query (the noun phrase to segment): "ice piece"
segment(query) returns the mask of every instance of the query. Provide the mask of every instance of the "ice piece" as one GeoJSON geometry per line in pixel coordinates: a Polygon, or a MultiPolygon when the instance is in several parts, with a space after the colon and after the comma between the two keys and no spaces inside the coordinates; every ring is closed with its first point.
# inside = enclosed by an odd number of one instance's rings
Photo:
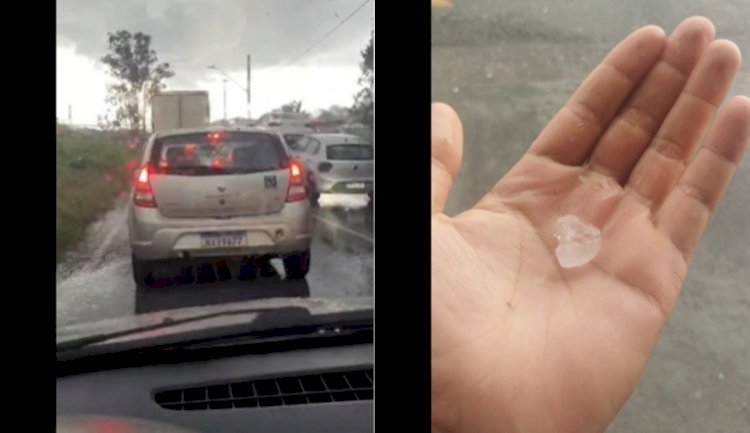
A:
{"type": "Polygon", "coordinates": [[[556,256],[559,263],[563,268],[571,268],[581,266],[592,260],[600,250],[601,244],[600,230],[595,226],[590,224],[571,214],[567,214],[557,218],[555,235],[559,243],[555,251],[556,256]]]}

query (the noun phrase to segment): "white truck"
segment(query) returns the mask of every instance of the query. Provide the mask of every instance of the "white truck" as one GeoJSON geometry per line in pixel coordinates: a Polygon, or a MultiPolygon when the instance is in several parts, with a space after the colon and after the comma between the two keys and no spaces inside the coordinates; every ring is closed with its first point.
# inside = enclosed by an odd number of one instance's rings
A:
{"type": "Polygon", "coordinates": [[[156,95],[151,98],[151,104],[152,132],[156,133],[169,130],[187,128],[196,128],[208,126],[210,119],[209,98],[208,91],[165,91],[156,95]]]}

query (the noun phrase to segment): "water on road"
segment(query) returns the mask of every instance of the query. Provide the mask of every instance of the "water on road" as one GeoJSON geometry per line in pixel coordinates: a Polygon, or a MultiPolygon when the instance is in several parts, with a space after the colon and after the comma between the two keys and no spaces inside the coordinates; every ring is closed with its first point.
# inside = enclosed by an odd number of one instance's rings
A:
{"type": "Polygon", "coordinates": [[[315,230],[311,251],[311,267],[306,280],[290,281],[284,279],[283,265],[278,261],[272,261],[274,272],[244,282],[235,278],[211,283],[194,283],[158,288],[136,287],[132,275],[126,221],[127,203],[119,203],[91,227],[83,244],[58,266],[56,291],[57,299],[57,322],[58,326],[161,310],[282,296],[333,298],[373,296],[373,248],[371,211],[366,206],[366,201],[354,196],[329,202],[324,200],[315,212],[315,230]]]}

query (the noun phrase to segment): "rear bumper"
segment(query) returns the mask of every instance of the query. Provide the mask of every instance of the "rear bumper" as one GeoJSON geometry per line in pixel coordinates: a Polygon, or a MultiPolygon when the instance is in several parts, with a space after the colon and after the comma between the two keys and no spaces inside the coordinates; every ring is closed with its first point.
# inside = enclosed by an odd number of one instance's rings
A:
{"type": "Polygon", "coordinates": [[[363,194],[368,193],[373,190],[373,183],[372,178],[354,179],[347,179],[333,178],[322,176],[318,176],[316,184],[318,193],[323,193],[332,194],[330,193],[363,194]],[[363,184],[361,188],[350,188],[351,184],[363,184]]]}
{"type": "Polygon", "coordinates": [[[165,218],[157,209],[129,206],[128,225],[131,250],[134,256],[142,260],[162,260],[186,258],[241,256],[280,255],[306,250],[310,248],[313,226],[312,215],[309,203],[305,200],[286,204],[281,212],[275,214],[221,219],[193,218],[165,218]],[[247,245],[240,247],[204,248],[201,244],[201,234],[218,232],[245,232],[247,240],[247,245]]]}

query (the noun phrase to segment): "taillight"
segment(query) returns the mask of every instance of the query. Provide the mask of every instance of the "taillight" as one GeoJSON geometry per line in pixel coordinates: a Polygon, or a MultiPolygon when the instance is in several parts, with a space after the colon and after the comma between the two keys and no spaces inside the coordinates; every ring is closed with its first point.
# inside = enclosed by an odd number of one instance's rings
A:
{"type": "Polygon", "coordinates": [[[295,177],[298,178],[301,176],[301,169],[299,164],[293,161],[290,165],[290,173],[293,178],[295,177]]]}
{"type": "Polygon", "coordinates": [[[150,182],[150,178],[151,172],[148,165],[145,165],[140,171],[136,180],[134,196],[134,204],[137,206],[144,207],[155,208],[156,204],[152,188],[150,182]]]}
{"type": "Polygon", "coordinates": [[[326,161],[319,163],[318,168],[319,171],[322,172],[326,172],[330,171],[333,167],[331,163],[326,161]]]}
{"type": "Polygon", "coordinates": [[[304,200],[306,197],[306,190],[305,192],[303,165],[296,161],[290,161],[289,166],[289,187],[286,202],[294,202],[304,200]]]}

